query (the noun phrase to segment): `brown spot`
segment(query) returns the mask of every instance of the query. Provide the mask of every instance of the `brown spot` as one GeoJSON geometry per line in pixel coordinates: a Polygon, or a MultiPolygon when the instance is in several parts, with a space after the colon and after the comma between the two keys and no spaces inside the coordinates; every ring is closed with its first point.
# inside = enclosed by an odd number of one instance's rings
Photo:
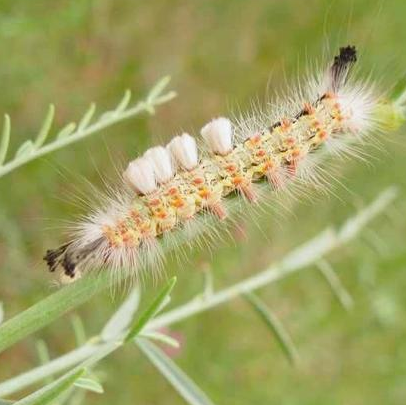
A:
{"type": "Polygon", "coordinates": [[[236,165],[232,164],[228,165],[224,168],[229,172],[235,172],[237,168],[236,165]]]}
{"type": "Polygon", "coordinates": [[[193,184],[198,185],[203,183],[204,181],[205,180],[201,177],[196,177],[198,178],[193,179],[193,184]]]}

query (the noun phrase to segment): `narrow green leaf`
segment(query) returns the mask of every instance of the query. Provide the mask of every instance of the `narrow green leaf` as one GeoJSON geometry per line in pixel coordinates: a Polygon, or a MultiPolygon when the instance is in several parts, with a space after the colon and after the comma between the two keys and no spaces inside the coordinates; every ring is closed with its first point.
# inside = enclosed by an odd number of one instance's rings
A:
{"type": "Polygon", "coordinates": [[[30,140],[28,140],[24,142],[18,149],[15,156],[17,158],[21,158],[25,157],[33,152],[35,148],[33,142],[30,140]]]}
{"type": "Polygon", "coordinates": [[[105,325],[100,335],[103,341],[117,340],[121,337],[133,320],[134,315],[138,308],[141,296],[139,287],[138,286],[133,289],[119,308],[112,316],[105,325]]]}
{"type": "Polygon", "coordinates": [[[173,91],[171,91],[166,94],[155,99],[153,103],[154,105],[158,105],[163,104],[177,97],[177,92],[173,91]]]}
{"type": "Polygon", "coordinates": [[[46,343],[42,340],[37,340],[36,343],[36,347],[38,355],[39,360],[42,365],[46,364],[50,361],[50,357],[48,349],[46,343]]]}
{"type": "Polygon", "coordinates": [[[190,404],[198,405],[213,404],[213,403],[205,393],[160,349],[152,343],[147,340],[138,338],[136,343],[140,349],[147,357],[151,362],[181,396],[190,404]]]}
{"type": "Polygon", "coordinates": [[[4,318],[4,311],[3,304],[4,303],[0,302],[0,325],[3,322],[4,318]]]}
{"type": "Polygon", "coordinates": [[[49,133],[54,117],[55,112],[55,108],[53,104],[50,104],[47,114],[44,120],[40,130],[38,134],[34,143],[34,148],[38,148],[43,145],[49,133]]]}
{"type": "Polygon", "coordinates": [[[0,399],[0,405],[12,405],[14,402],[8,400],[2,399],[0,399]]]}
{"type": "Polygon", "coordinates": [[[147,103],[152,104],[153,104],[155,99],[162,93],[165,88],[169,83],[171,79],[172,78],[168,75],[160,79],[154,86],[150,91],[147,98],[147,103]]]}
{"type": "Polygon", "coordinates": [[[88,109],[84,115],[83,116],[78,125],[78,131],[82,131],[83,130],[87,127],[95,113],[96,109],[96,105],[95,103],[91,103],[88,109]]]}
{"type": "Polygon", "coordinates": [[[286,355],[289,361],[293,364],[297,364],[299,359],[299,355],[295,346],[290,336],[281,323],[278,319],[262,301],[255,295],[251,293],[244,294],[244,296],[251,305],[256,312],[269,328],[276,337],[282,349],[286,355]]]}
{"type": "Polygon", "coordinates": [[[167,295],[164,299],[159,305],[159,306],[154,313],[154,315],[152,317],[157,314],[158,314],[171,302],[171,298],[170,295],[167,295]]]}
{"type": "MultiPolygon", "coordinates": [[[[30,161],[65,147],[69,144],[80,141],[94,134],[99,133],[103,130],[117,123],[139,115],[147,111],[152,114],[154,112],[153,105],[145,100],[141,100],[131,108],[128,108],[121,114],[116,115],[114,111],[107,112],[100,117],[94,125],[88,125],[94,113],[95,106],[93,103],[85,114],[80,123],[81,124],[80,131],[74,133],[75,136],[67,138],[65,133],[58,138],[65,138],[62,140],[57,138],[48,144],[43,148],[39,148],[45,141],[52,124],[52,120],[55,110],[53,105],[50,106],[47,116],[39,133],[34,142],[31,142],[31,146],[34,152],[29,155],[23,155],[25,159],[17,159],[7,162],[7,165],[3,165],[5,158],[9,141],[9,131],[7,130],[8,122],[4,123],[5,132],[6,136],[0,138],[0,156],[3,160],[0,164],[0,177],[4,176],[9,173],[30,161]]],[[[158,104],[154,99],[154,105],[163,104],[165,95],[164,94],[158,104]]],[[[6,118],[7,122],[10,119],[6,118]]],[[[128,92],[126,98],[128,98],[128,92]]]]}
{"type": "Polygon", "coordinates": [[[11,127],[10,118],[8,114],[4,114],[4,120],[1,138],[0,143],[0,166],[4,163],[6,156],[9,144],[10,138],[10,131],[11,127]]]}
{"type": "Polygon", "coordinates": [[[345,310],[350,311],[353,307],[354,302],[351,296],[342,283],[332,267],[327,261],[321,259],[316,265],[319,270],[329,285],[332,291],[341,305],[342,305],[345,310]]]}
{"type": "Polygon", "coordinates": [[[58,132],[56,137],[58,140],[66,138],[71,135],[74,131],[76,127],[76,123],[72,122],[63,127],[59,132],[58,132]]]}
{"type": "Polygon", "coordinates": [[[104,393],[104,390],[101,384],[97,381],[93,379],[87,378],[78,378],[74,384],[75,386],[92,392],[99,393],[99,394],[104,393]]]}
{"type": "Polygon", "coordinates": [[[130,329],[124,341],[127,342],[135,338],[138,334],[152,317],[162,308],[161,306],[167,299],[170,294],[176,283],[176,277],[172,277],[168,282],[166,286],[165,286],[147,309],[134,324],[130,329]]]}
{"type": "Polygon", "coordinates": [[[114,111],[116,113],[120,113],[126,109],[131,99],[131,91],[128,89],[126,89],[126,90],[123,97],[117,106],[114,111]]]}
{"type": "Polygon", "coordinates": [[[70,320],[74,331],[76,342],[76,343],[78,347],[84,345],[86,341],[86,334],[84,325],[82,319],[76,314],[75,314],[71,316],[70,320]]]}
{"type": "MultiPolygon", "coordinates": [[[[36,347],[38,355],[39,360],[41,365],[45,365],[49,363],[50,359],[48,348],[46,344],[43,340],[37,340],[36,343],[36,347]]],[[[53,381],[52,376],[49,376],[48,378],[44,380],[47,384],[52,382],[53,381]]]]}
{"type": "Polygon", "coordinates": [[[175,339],[172,337],[162,333],[153,331],[147,331],[139,333],[139,336],[145,338],[160,342],[174,348],[179,348],[180,346],[179,342],[175,339]]]}
{"type": "Polygon", "coordinates": [[[77,282],[68,285],[56,291],[27,309],[21,312],[14,317],[7,320],[0,326],[0,352],[28,335],[49,324],[65,313],[90,299],[95,293],[100,292],[111,285],[111,279],[107,272],[97,277],[96,279],[90,275],[82,278],[77,282]]]}
{"type": "Polygon", "coordinates": [[[67,390],[85,373],[85,369],[83,368],[76,371],[76,370],[63,376],[57,380],[22,399],[14,404],[33,405],[42,405],[51,403],[54,400],[60,395],[67,390]]]}

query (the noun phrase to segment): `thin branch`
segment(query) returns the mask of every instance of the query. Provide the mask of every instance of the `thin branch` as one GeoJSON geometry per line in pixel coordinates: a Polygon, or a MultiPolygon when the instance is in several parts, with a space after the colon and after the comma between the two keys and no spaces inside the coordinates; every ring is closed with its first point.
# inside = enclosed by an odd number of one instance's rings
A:
{"type": "Polygon", "coordinates": [[[327,228],[314,238],[286,255],[282,261],[269,267],[268,269],[209,296],[199,297],[185,304],[163,314],[154,319],[147,325],[148,329],[158,329],[173,324],[226,302],[239,296],[256,290],[299,270],[307,267],[323,258],[332,251],[339,248],[356,237],[368,223],[385,210],[394,200],[398,193],[396,187],[391,187],[380,194],[375,201],[347,221],[338,229],[327,228]]]}
{"type": "Polygon", "coordinates": [[[287,357],[289,361],[293,365],[297,365],[300,359],[298,351],[290,335],[276,315],[269,308],[259,297],[252,293],[249,293],[244,295],[244,296],[262,320],[275,336],[281,348],[287,357]]]}
{"type": "Polygon", "coordinates": [[[340,303],[346,311],[350,311],[353,307],[354,303],[353,299],[342,283],[331,265],[325,260],[321,259],[316,265],[320,272],[323,276],[327,282],[340,303]]]}
{"type": "MultiPolygon", "coordinates": [[[[287,254],[281,262],[271,265],[268,269],[229,287],[207,295],[201,295],[189,302],[152,319],[142,330],[149,332],[170,325],[217,306],[242,295],[253,291],[309,266],[319,261],[332,251],[350,242],[362,232],[366,225],[387,209],[394,200],[398,193],[396,188],[392,187],[383,192],[369,205],[337,229],[328,228],[309,241],[287,254]]],[[[40,366],[0,384],[0,396],[6,396],[41,380],[51,375],[61,372],[90,358],[99,353],[109,352],[108,343],[100,343],[100,337],[95,337],[86,344],[52,361],[45,366],[40,366]]],[[[90,292],[83,290],[85,296],[90,292]]],[[[0,337],[2,331],[0,327],[0,337]]]]}
{"type": "Polygon", "coordinates": [[[0,177],[33,160],[69,145],[79,141],[112,125],[145,112],[153,115],[156,107],[176,97],[174,90],[162,95],[162,92],[169,82],[169,77],[164,77],[154,86],[144,100],[137,103],[132,107],[127,109],[127,106],[130,100],[131,94],[127,89],[122,99],[115,109],[102,114],[97,121],[89,125],[91,119],[95,111],[95,105],[92,103],[76,128],[76,123],[70,123],[59,131],[55,139],[47,144],[42,145],[46,140],[52,124],[55,108],[51,105],[41,128],[34,142],[30,140],[25,141],[19,148],[15,157],[2,165],[6,155],[9,144],[10,134],[10,121],[9,116],[5,115],[3,133],[0,142],[0,177]]]}

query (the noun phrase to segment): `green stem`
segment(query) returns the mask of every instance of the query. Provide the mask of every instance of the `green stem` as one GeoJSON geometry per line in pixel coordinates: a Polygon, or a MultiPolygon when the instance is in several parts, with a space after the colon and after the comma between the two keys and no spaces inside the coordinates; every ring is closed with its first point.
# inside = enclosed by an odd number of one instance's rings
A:
{"type": "MultiPolygon", "coordinates": [[[[327,256],[331,251],[340,247],[356,238],[366,225],[382,212],[393,202],[397,195],[397,189],[392,187],[381,193],[372,203],[346,222],[336,230],[329,228],[323,231],[314,238],[287,254],[282,261],[253,276],[228,287],[207,295],[202,295],[155,318],[146,324],[145,331],[155,330],[178,322],[227,302],[241,295],[254,291],[316,262],[327,256]]],[[[23,312],[0,327],[0,348],[4,349],[29,334],[48,324],[67,311],[89,299],[93,295],[109,286],[106,272],[99,279],[84,278],[72,285],[64,288],[23,312]],[[43,308],[56,306],[59,305],[45,322],[41,320],[43,308]]],[[[55,373],[62,371],[90,357],[101,350],[104,344],[94,344],[88,343],[57,359],[53,360],[46,366],[41,366],[0,384],[0,396],[8,395],[15,392],[17,388],[25,387],[55,373]]]]}
{"type": "MultiPolygon", "coordinates": [[[[114,111],[106,113],[108,116],[104,118],[102,117],[93,124],[85,128],[79,126],[77,131],[67,137],[58,138],[54,141],[34,150],[29,154],[25,154],[20,157],[17,157],[0,167],[0,177],[29,162],[40,157],[71,144],[77,142],[114,124],[135,116],[141,113],[146,112],[150,114],[154,114],[154,107],[167,102],[176,96],[176,92],[170,92],[164,95],[157,94],[152,99],[149,95],[145,101],[140,101],[133,107],[123,111],[114,111]]],[[[157,82],[159,86],[161,81],[157,82]]]]}
{"type": "Polygon", "coordinates": [[[107,273],[101,273],[99,277],[85,277],[76,283],[67,286],[59,290],[40,301],[11,319],[3,323],[0,327],[0,352],[32,333],[44,327],[62,315],[89,300],[93,295],[106,289],[110,284],[110,275],[107,273]]]}
{"type": "Polygon", "coordinates": [[[324,258],[327,254],[354,239],[366,225],[384,210],[396,197],[398,193],[396,188],[391,187],[380,194],[376,200],[356,215],[348,220],[338,229],[327,228],[313,239],[292,251],[280,262],[253,276],[212,294],[208,296],[199,297],[185,304],[163,314],[155,318],[147,325],[146,329],[157,329],[175,323],[219,305],[239,296],[256,290],[314,263],[324,258]]]}

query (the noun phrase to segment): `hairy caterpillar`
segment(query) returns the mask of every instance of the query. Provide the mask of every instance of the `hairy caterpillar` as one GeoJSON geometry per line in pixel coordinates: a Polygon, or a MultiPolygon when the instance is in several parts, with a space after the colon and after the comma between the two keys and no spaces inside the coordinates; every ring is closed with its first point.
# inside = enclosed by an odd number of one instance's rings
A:
{"type": "Polygon", "coordinates": [[[348,80],[351,69],[357,59],[355,47],[347,46],[340,49],[332,64],[308,85],[294,94],[285,105],[273,106],[270,111],[262,111],[240,119],[234,126],[229,119],[222,117],[212,120],[201,129],[201,135],[206,145],[206,150],[199,152],[194,138],[185,133],[172,139],[166,147],[158,146],[147,150],[143,156],[131,162],[123,174],[122,190],[115,199],[108,199],[104,207],[97,208],[79,223],[70,241],[54,250],[48,250],[44,258],[51,272],[61,269],[68,280],[73,280],[88,270],[106,268],[116,271],[122,268],[131,269],[136,273],[146,263],[159,259],[159,240],[176,229],[185,228],[199,217],[199,212],[210,212],[221,221],[227,217],[227,196],[235,192],[251,204],[261,204],[261,198],[256,184],[265,179],[273,190],[286,189],[294,180],[314,177],[316,152],[324,149],[332,153],[352,153],[351,145],[376,129],[377,125],[374,115],[378,101],[371,86],[365,83],[352,83],[348,80]]]}

